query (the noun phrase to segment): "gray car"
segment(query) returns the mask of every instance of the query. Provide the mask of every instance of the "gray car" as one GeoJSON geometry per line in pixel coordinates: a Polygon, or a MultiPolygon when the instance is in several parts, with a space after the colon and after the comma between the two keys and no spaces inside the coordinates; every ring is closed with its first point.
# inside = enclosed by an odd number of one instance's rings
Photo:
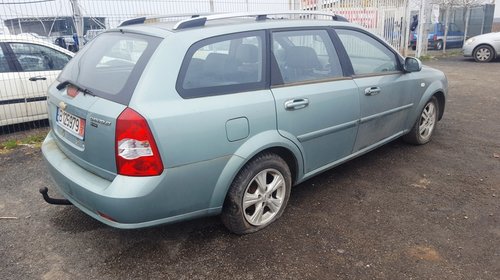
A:
{"type": "Polygon", "coordinates": [[[196,16],[174,23],[141,18],[124,22],[120,27],[103,33],[93,40],[72,59],[49,90],[48,102],[51,131],[43,143],[42,151],[59,191],[66,199],[50,199],[45,188],[41,191],[47,201],[56,204],[73,204],[92,217],[108,225],[119,228],[139,228],[219,214],[227,228],[238,235],[253,232],[269,225],[281,216],[287,204],[292,187],[322,172],[401,137],[410,143],[419,145],[429,142],[443,114],[448,87],[445,75],[440,71],[424,66],[415,58],[404,58],[377,36],[337,15],[327,13],[325,20],[303,19],[307,15],[326,16],[316,12],[296,11],[292,12],[232,14],[196,16]]]}
{"type": "Polygon", "coordinates": [[[490,33],[484,34],[469,38],[470,39],[466,40],[463,46],[463,53],[465,57],[473,57],[476,62],[489,62],[498,57],[498,55],[500,52],[500,32],[490,33]]]}

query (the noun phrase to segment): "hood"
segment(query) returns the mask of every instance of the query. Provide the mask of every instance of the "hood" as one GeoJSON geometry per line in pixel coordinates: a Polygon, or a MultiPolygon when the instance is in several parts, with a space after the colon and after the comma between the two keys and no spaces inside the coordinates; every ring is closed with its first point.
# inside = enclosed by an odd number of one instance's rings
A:
{"type": "Polygon", "coordinates": [[[493,39],[500,40],[500,32],[491,32],[493,33],[488,33],[472,37],[469,39],[482,40],[486,40],[493,39]]]}

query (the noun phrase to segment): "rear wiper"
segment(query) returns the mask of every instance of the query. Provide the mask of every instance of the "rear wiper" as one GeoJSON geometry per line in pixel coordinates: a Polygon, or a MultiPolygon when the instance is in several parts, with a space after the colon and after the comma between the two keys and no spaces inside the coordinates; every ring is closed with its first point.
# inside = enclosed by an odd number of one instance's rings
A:
{"type": "Polygon", "coordinates": [[[66,86],[70,84],[70,82],[69,81],[65,81],[60,83],[56,86],[57,90],[61,90],[66,87],[66,86]]]}
{"type": "Polygon", "coordinates": [[[96,96],[93,92],[88,89],[80,87],[74,84],[69,81],[65,81],[60,83],[55,87],[59,90],[61,90],[67,86],[70,85],[76,88],[85,95],[90,95],[95,97],[96,96]]]}

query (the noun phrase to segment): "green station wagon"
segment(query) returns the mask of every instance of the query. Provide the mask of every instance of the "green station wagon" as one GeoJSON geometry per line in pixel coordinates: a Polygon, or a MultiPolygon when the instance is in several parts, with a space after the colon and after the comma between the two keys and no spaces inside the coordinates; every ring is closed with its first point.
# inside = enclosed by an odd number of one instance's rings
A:
{"type": "Polygon", "coordinates": [[[138,18],[123,22],[118,28],[102,32],[69,62],[48,92],[48,105],[51,130],[43,144],[42,151],[59,191],[66,199],[55,199],[48,196],[46,187],[40,190],[47,202],[55,204],[73,204],[92,217],[108,225],[119,228],[140,228],[218,214],[228,229],[237,234],[251,233],[268,226],[281,216],[287,204],[292,187],[320,173],[400,137],[413,144],[427,144],[443,114],[448,87],[445,75],[440,71],[425,67],[415,58],[404,58],[377,36],[337,15],[306,11],[247,13],[191,16],[179,21],[164,20],[169,17],[138,18]]]}

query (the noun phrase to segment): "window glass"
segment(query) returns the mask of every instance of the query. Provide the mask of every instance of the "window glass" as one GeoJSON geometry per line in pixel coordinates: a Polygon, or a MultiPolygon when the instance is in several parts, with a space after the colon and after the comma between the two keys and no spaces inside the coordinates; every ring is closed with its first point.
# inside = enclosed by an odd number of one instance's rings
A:
{"type": "MultiPolygon", "coordinates": [[[[221,87],[230,87],[234,85],[241,85],[259,83],[263,81],[263,76],[262,72],[263,64],[263,43],[260,36],[247,36],[243,34],[236,34],[238,35],[226,36],[200,42],[194,45],[194,52],[188,52],[188,63],[182,83],[183,90],[191,90],[221,87]]],[[[209,94],[210,90],[204,93],[209,94]]],[[[224,93],[224,90],[219,92],[224,93]]]]}
{"type": "Polygon", "coordinates": [[[65,54],[51,48],[39,45],[27,43],[10,43],[10,46],[22,69],[22,71],[46,71],[61,70],[67,63],[71,58],[71,57],[65,54]]]}
{"type": "Polygon", "coordinates": [[[449,27],[449,31],[452,32],[456,32],[460,31],[457,25],[453,23],[451,23],[449,27]]]}
{"type": "Polygon", "coordinates": [[[123,104],[128,104],[144,68],[161,40],[160,38],[144,35],[130,33],[108,32],[101,34],[88,43],[84,49],[83,47],[68,64],[58,79],[61,83],[67,81],[80,87],[88,89],[98,96],[110,100],[123,104]]]}
{"type": "Polygon", "coordinates": [[[344,30],[340,29],[336,31],[348,54],[356,75],[381,73],[391,71],[398,71],[399,67],[394,53],[384,45],[372,37],[361,32],[350,30],[344,30]]]}
{"type": "Polygon", "coordinates": [[[7,60],[7,59],[4,54],[2,48],[0,48],[0,73],[10,72],[9,66],[7,60]]]}
{"type": "Polygon", "coordinates": [[[300,30],[294,31],[273,32],[272,41],[273,39],[273,53],[275,57],[284,82],[285,84],[305,81],[320,80],[342,76],[342,69],[336,52],[329,36],[326,30],[300,30]]]}

